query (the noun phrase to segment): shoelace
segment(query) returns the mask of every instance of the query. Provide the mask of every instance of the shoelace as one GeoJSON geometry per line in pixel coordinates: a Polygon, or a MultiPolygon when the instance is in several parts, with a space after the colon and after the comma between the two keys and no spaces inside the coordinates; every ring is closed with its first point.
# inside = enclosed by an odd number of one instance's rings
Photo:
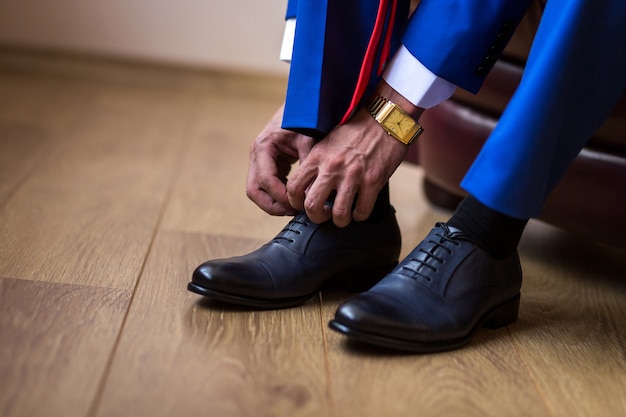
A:
{"type": "Polygon", "coordinates": [[[440,238],[437,240],[428,239],[425,243],[433,245],[426,249],[422,247],[418,247],[418,252],[426,254],[426,256],[423,260],[415,257],[409,258],[409,263],[401,268],[416,275],[418,275],[430,282],[433,279],[427,274],[420,272],[420,267],[425,267],[429,269],[434,273],[438,271],[436,267],[427,262],[432,258],[439,264],[443,264],[445,261],[444,257],[437,256],[435,253],[438,248],[442,248],[447,254],[445,257],[452,255],[453,253],[452,249],[445,245],[449,243],[455,246],[459,246],[459,243],[449,237],[450,231],[447,225],[442,223],[437,223],[436,226],[444,229],[444,234],[437,233],[434,235],[440,238]]]}
{"type": "Polygon", "coordinates": [[[295,240],[292,238],[287,236],[288,233],[294,233],[298,235],[302,234],[302,231],[292,228],[297,224],[303,225],[303,226],[307,227],[311,224],[304,219],[300,220],[305,216],[295,216],[285,227],[274,239],[274,241],[281,240],[285,240],[290,243],[293,243],[295,240]]]}

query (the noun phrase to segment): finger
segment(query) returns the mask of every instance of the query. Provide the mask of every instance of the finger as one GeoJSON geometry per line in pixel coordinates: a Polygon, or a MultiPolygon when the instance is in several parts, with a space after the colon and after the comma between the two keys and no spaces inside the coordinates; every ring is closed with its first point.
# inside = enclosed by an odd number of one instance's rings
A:
{"type": "MultiPolygon", "coordinates": [[[[279,201],[272,196],[259,184],[259,180],[256,169],[256,165],[252,164],[251,163],[246,182],[246,193],[248,197],[252,201],[263,210],[269,214],[274,215],[292,215],[297,213],[297,211],[283,201],[279,201]]],[[[283,188],[284,188],[284,184],[281,183],[283,188]]]]}
{"type": "Polygon", "coordinates": [[[285,206],[291,206],[287,197],[287,191],[285,183],[283,179],[279,178],[277,163],[272,157],[265,154],[261,154],[256,158],[255,163],[250,167],[251,174],[252,188],[256,188],[264,191],[275,201],[285,206]]]}
{"type": "Polygon", "coordinates": [[[345,227],[349,225],[352,219],[352,209],[356,193],[354,186],[343,184],[337,192],[332,208],[332,216],[334,224],[339,227],[345,227]]]}
{"type": "Polygon", "coordinates": [[[286,184],[287,194],[287,198],[290,205],[296,209],[300,210],[304,210],[305,201],[308,190],[316,178],[317,170],[312,164],[303,163],[293,174],[286,184]]]}
{"type": "Polygon", "coordinates": [[[334,193],[334,189],[331,183],[318,178],[316,178],[307,191],[304,203],[304,209],[306,212],[308,217],[315,223],[319,224],[329,220],[332,216],[332,204],[331,197],[334,193]]]}
{"type": "Polygon", "coordinates": [[[250,199],[252,201],[264,211],[271,215],[278,216],[293,215],[297,214],[297,210],[293,209],[290,205],[285,205],[274,200],[267,193],[262,190],[256,189],[258,190],[252,190],[247,192],[247,195],[250,199]]]}
{"type": "Polygon", "coordinates": [[[376,202],[378,196],[379,190],[373,187],[361,187],[358,193],[356,201],[354,205],[354,209],[352,213],[352,216],[355,221],[363,221],[367,220],[370,216],[372,212],[376,202]]]}
{"type": "Polygon", "coordinates": [[[300,163],[304,162],[307,158],[312,149],[314,142],[312,138],[307,138],[307,140],[299,141],[298,150],[298,156],[300,163]]]}

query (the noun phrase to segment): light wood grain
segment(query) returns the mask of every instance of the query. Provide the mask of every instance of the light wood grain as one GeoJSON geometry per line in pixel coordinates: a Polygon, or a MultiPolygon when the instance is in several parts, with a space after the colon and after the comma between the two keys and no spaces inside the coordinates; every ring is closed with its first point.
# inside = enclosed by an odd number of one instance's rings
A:
{"type": "Polygon", "coordinates": [[[521,355],[556,415],[581,416],[613,416],[626,415],[626,300],[626,254],[622,251],[589,242],[534,222],[523,245],[525,280],[520,314],[523,318],[513,335],[521,355]]]}
{"type": "MultiPolygon", "coordinates": [[[[438,354],[419,355],[403,354],[348,343],[345,337],[328,329],[324,329],[328,344],[330,379],[334,407],[337,416],[356,417],[408,415],[409,410],[419,410],[419,416],[550,416],[551,412],[540,391],[535,387],[533,378],[519,354],[511,334],[516,329],[514,324],[509,332],[507,328],[494,331],[480,330],[468,346],[460,350],[438,354]]],[[[350,294],[330,293],[323,296],[323,316],[325,322],[331,321],[339,304],[350,298],[350,294]]],[[[440,213],[436,215],[425,216],[422,223],[416,226],[416,235],[426,235],[433,225],[427,221],[445,215],[440,213]]],[[[405,242],[403,252],[410,250],[405,242]]]]}
{"type": "Polygon", "coordinates": [[[122,290],[19,280],[5,278],[0,280],[0,388],[0,413],[3,417],[32,416],[61,417],[86,415],[97,393],[102,375],[130,300],[130,292],[122,290]]]}
{"type": "Polygon", "coordinates": [[[4,122],[0,121],[0,207],[2,207],[28,176],[44,155],[45,148],[49,141],[49,136],[45,131],[29,124],[24,124],[17,122],[4,122]]]}
{"type": "MultiPolygon", "coordinates": [[[[399,355],[372,349],[356,349],[326,327],[337,306],[348,294],[330,291],[298,308],[279,311],[249,311],[206,301],[184,289],[194,267],[207,259],[242,254],[259,246],[280,230],[289,219],[268,217],[246,199],[244,190],[249,144],[283,99],[285,80],[246,75],[160,67],[0,48],[0,278],[0,404],[1,416],[195,416],[528,416],[622,416],[626,414],[626,311],[624,306],[626,253],[572,238],[537,222],[531,222],[520,246],[525,276],[519,322],[498,331],[481,330],[467,349],[435,355],[399,355]]],[[[427,204],[421,191],[422,169],[403,163],[391,181],[391,194],[403,233],[403,256],[438,222],[450,215],[427,204]]]]}
{"type": "Polygon", "coordinates": [[[275,311],[251,311],[203,301],[201,297],[186,290],[192,269],[204,260],[247,252],[257,247],[260,242],[227,237],[165,232],[160,234],[152,251],[131,308],[103,395],[98,405],[96,416],[119,416],[129,412],[133,415],[166,416],[178,415],[191,416],[327,416],[324,348],[320,333],[320,318],[319,303],[315,299],[300,308],[275,311]]]}
{"type": "Polygon", "coordinates": [[[284,227],[289,219],[284,217],[272,217],[264,213],[246,197],[245,190],[249,146],[270,117],[280,105],[280,100],[272,97],[263,100],[233,94],[225,97],[213,96],[200,102],[203,116],[196,118],[188,127],[190,142],[182,162],[182,166],[162,223],[162,229],[247,237],[268,240],[284,227]]]}
{"type": "Polygon", "coordinates": [[[19,71],[12,71],[0,65],[0,90],[2,94],[0,101],[0,207],[5,204],[21,184],[39,164],[52,147],[56,135],[65,130],[81,116],[85,108],[84,104],[89,98],[85,91],[70,85],[68,94],[61,94],[60,83],[47,77],[33,77],[19,71]]]}
{"type": "MultiPolygon", "coordinates": [[[[0,210],[0,223],[4,225],[0,242],[0,275],[28,279],[131,289],[138,275],[160,215],[168,189],[175,175],[181,147],[185,142],[185,122],[193,106],[177,101],[177,94],[163,94],[157,90],[119,88],[115,85],[88,83],[59,77],[55,79],[58,85],[56,95],[62,90],[72,98],[61,99],[61,103],[70,103],[68,108],[77,112],[71,123],[51,128],[53,136],[44,156],[28,173],[28,177],[15,173],[19,186],[0,210]]],[[[50,109],[51,115],[41,117],[38,122],[47,128],[46,120],[58,112],[54,104],[50,109]]],[[[29,95],[29,87],[25,85],[24,89],[29,95]]]]}

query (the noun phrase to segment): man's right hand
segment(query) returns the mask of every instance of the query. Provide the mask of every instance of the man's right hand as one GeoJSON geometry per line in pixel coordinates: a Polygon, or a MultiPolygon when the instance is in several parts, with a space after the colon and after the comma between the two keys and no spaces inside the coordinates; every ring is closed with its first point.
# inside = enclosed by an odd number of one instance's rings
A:
{"type": "Polygon", "coordinates": [[[295,215],[298,211],[291,206],[288,199],[286,187],[287,177],[293,164],[298,160],[303,161],[310,151],[314,143],[313,138],[286,130],[281,128],[281,123],[284,106],[281,106],[257,137],[250,147],[249,166],[246,188],[247,196],[262,209],[272,215],[295,215]]]}

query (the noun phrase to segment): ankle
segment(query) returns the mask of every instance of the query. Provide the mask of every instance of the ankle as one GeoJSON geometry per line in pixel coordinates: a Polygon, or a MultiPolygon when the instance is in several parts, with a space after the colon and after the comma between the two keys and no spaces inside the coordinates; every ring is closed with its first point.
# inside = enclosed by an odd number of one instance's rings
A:
{"type": "Polygon", "coordinates": [[[467,196],[459,205],[447,224],[451,226],[459,229],[471,240],[478,246],[494,257],[502,259],[515,251],[527,223],[529,219],[519,219],[508,216],[492,209],[481,203],[472,196],[467,196]]]}

